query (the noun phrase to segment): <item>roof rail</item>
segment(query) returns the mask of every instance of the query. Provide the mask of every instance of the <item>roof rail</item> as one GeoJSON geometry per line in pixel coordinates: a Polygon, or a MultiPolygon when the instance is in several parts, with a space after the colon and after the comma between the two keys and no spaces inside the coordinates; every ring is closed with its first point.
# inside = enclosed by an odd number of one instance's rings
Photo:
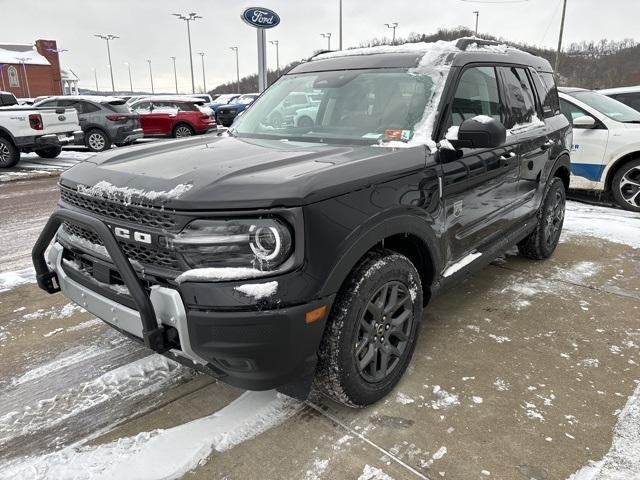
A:
{"type": "Polygon", "coordinates": [[[456,47],[462,50],[466,50],[468,46],[475,44],[475,45],[482,46],[500,45],[500,42],[480,38],[476,37],[467,37],[461,38],[456,42],[456,47]]]}
{"type": "Polygon", "coordinates": [[[314,58],[319,55],[327,53],[335,52],[335,50],[321,50],[314,53],[314,54],[307,58],[309,59],[306,60],[310,60],[314,58]]]}

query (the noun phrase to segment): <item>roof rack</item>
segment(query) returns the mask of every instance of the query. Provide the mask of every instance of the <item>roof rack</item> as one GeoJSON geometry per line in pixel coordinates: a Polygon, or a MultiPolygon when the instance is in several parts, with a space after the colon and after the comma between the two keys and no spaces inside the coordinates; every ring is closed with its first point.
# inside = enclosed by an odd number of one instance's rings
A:
{"type": "Polygon", "coordinates": [[[491,46],[500,45],[500,42],[474,37],[467,37],[459,39],[456,43],[456,47],[462,50],[466,50],[468,46],[475,44],[479,46],[491,46]]]}

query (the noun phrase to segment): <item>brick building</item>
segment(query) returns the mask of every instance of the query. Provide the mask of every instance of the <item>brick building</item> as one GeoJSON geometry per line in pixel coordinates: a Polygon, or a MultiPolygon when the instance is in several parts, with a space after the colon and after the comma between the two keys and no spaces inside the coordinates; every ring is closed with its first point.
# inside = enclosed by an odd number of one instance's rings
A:
{"type": "Polygon", "coordinates": [[[50,40],[37,40],[35,45],[23,44],[0,44],[0,90],[12,92],[16,97],[34,97],[46,95],[62,95],[62,84],[61,71],[57,49],[56,41],[50,40]]]}

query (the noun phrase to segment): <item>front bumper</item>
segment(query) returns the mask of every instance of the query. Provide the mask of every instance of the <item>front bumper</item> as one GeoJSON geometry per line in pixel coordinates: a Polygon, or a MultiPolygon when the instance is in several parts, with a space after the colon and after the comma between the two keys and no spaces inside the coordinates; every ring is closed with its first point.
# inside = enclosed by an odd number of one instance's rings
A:
{"type": "MultiPolygon", "coordinates": [[[[227,305],[223,308],[189,305],[182,298],[194,290],[188,281],[175,288],[155,285],[145,290],[137,276],[133,278],[126,274],[131,265],[120,250],[111,232],[104,223],[92,217],[60,209],[54,213],[34,248],[34,261],[40,287],[52,293],[59,289],[69,298],[117,329],[142,342],[154,350],[183,360],[237,387],[253,390],[262,390],[276,388],[311,378],[317,362],[317,350],[324,331],[325,317],[312,323],[305,323],[305,313],[323,306],[330,312],[333,296],[299,304],[269,309],[262,309],[239,299],[235,305],[227,305]],[[54,243],[45,262],[43,252],[55,234],[61,220],[85,221],[100,236],[134,301],[135,309],[101,294],[98,288],[92,288],[84,281],[77,281],[78,273],[72,265],[64,262],[65,249],[59,242],[54,243]]],[[[224,288],[222,284],[197,282],[192,285],[202,293],[207,288],[212,295],[224,288]]]]}

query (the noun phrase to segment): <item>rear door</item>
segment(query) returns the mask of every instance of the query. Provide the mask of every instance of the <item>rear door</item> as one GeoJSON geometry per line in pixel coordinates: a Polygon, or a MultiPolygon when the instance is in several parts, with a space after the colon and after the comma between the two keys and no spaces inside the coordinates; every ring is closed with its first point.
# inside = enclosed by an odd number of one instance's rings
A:
{"type": "Polygon", "coordinates": [[[596,189],[605,168],[604,159],[608,143],[609,131],[603,123],[585,110],[565,98],[560,98],[560,109],[572,125],[574,120],[582,116],[587,116],[593,118],[595,122],[594,128],[584,128],[573,125],[573,142],[571,148],[571,176],[570,187],[578,189],[596,189]]]}
{"type": "Polygon", "coordinates": [[[147,134],[158,134],[158,128],[156,120],[156,114],[152,112],[151,108],[151,102],[147,101],[142,102],[138,103],[133,107],[134,112],[136,112],[139,116],[139,121],[144,133],[147,134]]]}
{"type": "Polygon", "coordinates": [[[513,215],[517,219],[530,215],[535,208],[534,201],[534,196],[539,187],[541,177],[541,173],[549,158],[550,140],[548,136],[549,130],[544,120],[541,107],[538,102],[528,69],[521,66],[502,66],[498,68],[507,107],[506,117],[507,139],[508,143],[517,147],[516,151],[520,165],[520,175],[518,185],[518,193],[513,199],[513,215]]]}
{"type": "MultiPolygon", "coordinates": [[[[503,233],[511,226],[512,220],[509,214],[518,188],[519,166],[516,145],[508,141],[505,145],[492,149],[465,148],[455,151],[440,149],[439,154],[443,178],[442,193],[446,219],[446,230],[451,248],[451,260],[455,261],[492,240],[496,236],[503,233]]],[[[463,121],[479,115],[486,115],[505,123],[505,107],[500,93],[496,68],[492,66],[472,66],[465,67],[459,77],[443,131],[453,132],[463,121]]]]}

